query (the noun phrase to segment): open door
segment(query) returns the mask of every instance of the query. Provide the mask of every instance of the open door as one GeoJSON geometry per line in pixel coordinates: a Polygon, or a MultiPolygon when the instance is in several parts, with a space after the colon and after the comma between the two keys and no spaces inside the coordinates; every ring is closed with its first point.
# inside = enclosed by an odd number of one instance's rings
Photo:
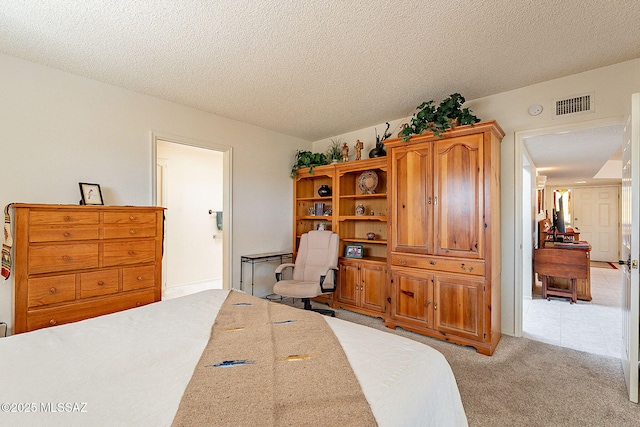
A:
{"type": "Polygon", "coordinates": [[[627,120],[623,144],[622,197],[622,258],[620,262],[623,266],[622,336],[623,346],[621,358],[630,400],[638,404],[639,339],[640,331],[640,277],[638,268],[640,237],[640,179],[640,92],[632,95],[631,113],[627,120]]]}

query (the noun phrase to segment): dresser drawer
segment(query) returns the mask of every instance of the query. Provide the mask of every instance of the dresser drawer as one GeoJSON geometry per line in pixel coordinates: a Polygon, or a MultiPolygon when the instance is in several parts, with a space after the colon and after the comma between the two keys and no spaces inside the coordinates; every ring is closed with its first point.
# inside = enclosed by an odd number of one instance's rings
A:
{"type": "Polygon", "coordinates": [[[29,214],[29,222],[31,226],[44,225],[62,225],[85,224],[98,224],[100,220],[99,213],[97,212],[89,212],[80,210],[76,211],[60,210],[53,210],[32,210],[29,214]]]}
{"type": "Polygon", "coordinates": [[[156,214],[153,212],[105,212],[103,218],[105,224],[149,224],[155,227],[156,214]]]}
{"type": "Polygon", "coordinates": [[[79,301],[75,303],[71,303],[63,307],[53,308],[34,309],[27,312],[27,331],[68,323],[132,308],[148,304],[155,301],[154,293],[153,289],[139,291],[122,294],[117,294],[110,297],[106,297],[87,301],[79,301]]]}
{"type": "Polygon", "coordinates": [[[28,307],[33,307],[75,300],[75,274],[66,274],[66,275],[29,279],[28,282],[28,307]]]}
{"type": "Polygon", "coordinates": [[[476,260],[449,258],[429,256],[408,255],[404,254],[392,253],[391,258],[391,264],[395,266],[411,267],[432,270],[455,273],[483,276],[485,273],[485,263],[481,260],[476,260]]]}
{"type": "Polygon", "coordinates": [[[46,242],[71,241],[84,240],[94,240],[99,238],[99,229],[97,225],[78,225],[74,226],[59,226],[37,227],[32,227],[29,232],[29,241],[33,243],[46,242]]]}
{"type": "Polygon", "coordinates": [[[103,267],[136,264],[155,262],[155,240],[144,240],[142,241],[133,241],[123,242],[103,243],[103,267]]]}
{"type": "Polygon", "coordinates": [[[131,224],[133,225],[109,226],[105,226],[104,231],[104,239],[130,238],[138,237],[143,238],[155,237],[156,233],[156,226],[150,226],[131,224]]]}
{"type": "Polygon", "coordinates": [[[116,269],[82,273],[80,275],[80,298],[86,298],[117,293],[119,289],[119,271],[116,269]]]}
{"type": "Polygon", "coordinates": [[[123,268],[123,291],[126,291],[154,287],[155,283],[155,266],[151,265],[152,266],[134,267],[123,268]]]}
{"type": "Polygon", "coordinates": [[[33,246],[29,247],[29,263],[28,268],[29,274],[33,274],[97,268],[99,265],[99,256],[98,243],[86,243],[84,244],[70,244],[66,245],[62,244],[54,245],[33,246]]]}

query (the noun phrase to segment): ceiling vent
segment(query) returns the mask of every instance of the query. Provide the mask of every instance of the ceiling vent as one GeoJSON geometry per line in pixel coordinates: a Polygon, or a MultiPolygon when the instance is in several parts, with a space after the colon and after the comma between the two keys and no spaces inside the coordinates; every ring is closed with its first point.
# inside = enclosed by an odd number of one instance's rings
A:
{"type": "Polygon", "coordinates": [[[555,106],[554,117],[559,117],[569,115],[585,113],[591,113],[595,111],[594,106],[594,99],[593,92],[564,99],[559,99],[555,101],[555,106]]]}

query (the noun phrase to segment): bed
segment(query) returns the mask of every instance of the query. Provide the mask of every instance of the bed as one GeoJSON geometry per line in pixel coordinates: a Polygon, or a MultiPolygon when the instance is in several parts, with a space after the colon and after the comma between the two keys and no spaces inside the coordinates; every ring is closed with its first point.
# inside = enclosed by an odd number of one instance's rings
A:
{"type": "MultiPolygon", "coordinates": [[[[3,366],[0,382],[0,425],[88,426],[105,425],[165,426],[171,424],[195,367],[208,341],[213,323],[229,291],[221,290],[211,290],[75,323],[31,332],[0,339],[0,356],[3,366]]],[[[333,318],[324,317],[342,346],[379,426],[465,426],[467,422],[454,376],[447,362],[439,352],[423,344],[392,334],[333,318]]]]}

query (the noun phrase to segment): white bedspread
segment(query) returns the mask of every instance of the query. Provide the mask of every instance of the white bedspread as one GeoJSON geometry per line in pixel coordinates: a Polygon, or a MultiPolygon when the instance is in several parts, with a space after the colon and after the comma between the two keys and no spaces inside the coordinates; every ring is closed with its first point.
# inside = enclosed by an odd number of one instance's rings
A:
{"type": "MultiPolygon", "coordinates": [[[[76,323],[36,331],[0,339],[0,425],[23,426],[170,426],[194,368],[209,338],[211,327],[228,291],[212,290],[76,323]]],[[[447,362],[440,353],[425,345],[391,334],[332,318],[325,317],[341,343],[380,426],[466,426],[467,422],[453,374],[447,362]]]]}

